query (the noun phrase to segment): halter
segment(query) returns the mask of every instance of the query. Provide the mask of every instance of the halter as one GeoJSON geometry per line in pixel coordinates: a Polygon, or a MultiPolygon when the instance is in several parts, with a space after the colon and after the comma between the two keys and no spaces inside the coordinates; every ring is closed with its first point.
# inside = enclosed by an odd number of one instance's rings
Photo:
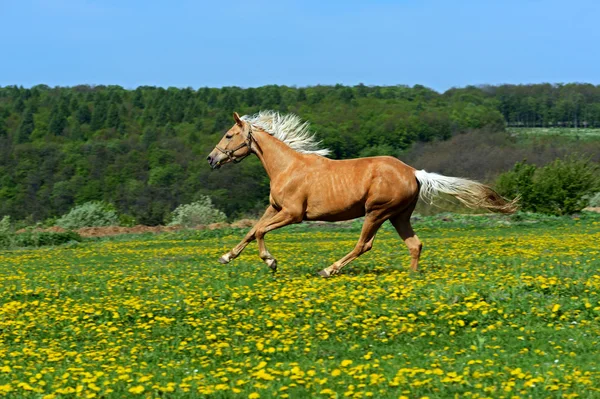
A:
{"type": "Polygon", "coordinates": [[[248,122],[249,129],[246,141],[245,141],[232,150],[224,150],[217,146],[215,148],[227,156],[229,160],[234,163],[238,163],[240,162],[252,153],[251,146],[253,140],[252,133],[252,126],[248,122]],[[245,147],[249,147],[249,151],[245,155],[241,157],[235,157],[234,153],[238,150],[245,147]]]}

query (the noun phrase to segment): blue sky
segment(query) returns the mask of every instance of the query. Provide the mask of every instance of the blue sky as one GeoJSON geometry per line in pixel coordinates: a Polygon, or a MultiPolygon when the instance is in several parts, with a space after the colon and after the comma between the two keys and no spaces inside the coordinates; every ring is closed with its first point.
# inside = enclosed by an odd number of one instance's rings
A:
{"type": "Polygon", "coordinates": [[[511,0],[445,1],[426,0],[316,1],[252,1],[52,0],[0,0],[0,34],[2,38],[2,59],[0,63],[0,85],[36,85],[117,84],[129,88],[145,85],[188,87],[256,86],[278,84],[303,86],[321,84],[413,85],[420,84],[442,91],[454,86],[473,84],[586,82],[600,84],[600,1],[511,0]]]}

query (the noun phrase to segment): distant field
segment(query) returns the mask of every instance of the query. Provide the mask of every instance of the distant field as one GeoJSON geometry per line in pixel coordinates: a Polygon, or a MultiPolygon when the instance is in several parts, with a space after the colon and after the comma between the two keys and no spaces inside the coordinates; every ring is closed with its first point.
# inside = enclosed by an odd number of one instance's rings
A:
{"type": "Polygon", "coordinates": [[[197,397],[234,398],[454,398],[600,398],[600,215],[583,213],[580,218],[489,218],[461,216],[417,220],[416,229],[425,246],[421,274],[409,273],[407,249],[387,224],[376,238],[374,249],[343,270],[343,275],[325,280],[314,274],[350,250],[355,244],[361,226],[294,226],[266,236],[269,249],[279,260],[280,270],[274,278],[258,257],[255,244],[229,265],[220,265],[215,260],[241,239],[242,230],[186,232],[113,238],[43,249],[0,251],[0,395],[12,398],[193,398],[197,397]]]}
{"type": "Polygon", "coordinates": [[[600,140],[600,129],[596,128],[591,128],[585,129],[581,128],[577,129],[573,128],[511,128],[507,128],[508,132],[514,135],[522,137],[547,137],[558,136],[572,139],[591,140],[600,140]]]}

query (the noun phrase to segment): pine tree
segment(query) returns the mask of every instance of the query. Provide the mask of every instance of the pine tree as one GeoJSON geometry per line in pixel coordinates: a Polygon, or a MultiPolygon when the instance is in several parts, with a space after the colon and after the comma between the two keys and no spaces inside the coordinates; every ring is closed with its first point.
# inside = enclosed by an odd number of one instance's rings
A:
{"type": "Polygon", "coordinates": [[[245,97],[244,101],[248,106],[252,107],[258,104],[256,94],[256,89],[252,88],[249,88],[244,91],[244,97],[245,97]]]}
{"type": "Polygon", "coordinates": [[[166,124],[170,122],[170,110],[168,105],[166,101],[165,100],[158,110],[157,120],[156,120],[158,125],[161,126],[166,124]]]}
{"type": "Polygon", "coordinates": [[[165,137],[175,137],[176,133],[176,132],[172,124],[171,123],[167,123],[164,129],[165,137]]]}
{"type": "Polygon", "coordinates": [[[142,143],[146,148],[157,141],[158,137],[158,135],[155,127],[153,126],[148,126],[144,131],[144,132],[141,139],[142,143]]]}
{"type": "Polygon", "coordinates": [[[301,88],[300,88],[297,93],[297,101],[300,102],[306,101],[307,98],[305,89],[301,88]]]}
{"type": "Polygon", "coordinates": [[[17,100],[14,106],[15,111],[18,113],[22,113],[25,109],[25,103],[22,97],[20,96],[17,100]]]}
{"type": "Polygon", "coordinates": [[[17,133],[16,140],[17,143],[25,143],[30,141],[30,137],[35,128],[34,116],[31,107],[25,110],[23,119],[17,133]]]}
{"type": "Polygon", "coordinates": [[[199,117],[196,122],[195,127],[196,131],[201,132],[203,131],[204,127],[204,123],[203,119],[199,117]]]}
{"type": "Polygon", "coordinates": [[[50,122],[48,127],[50,132],[51,133],[56,136],[60,136],[63,135],[64,130],[67,126],[67,118],[62,107],[58,106],[55,106],[52,111],[51,116],[50,122]]]}
{"type": "Polygon", "coordinates": [[[81,128],[81,125],[76,119],[73,124],[73,127],[70,132],[70,138],[74,140],[81,140],[85,137],[81,128]]]}
{"type": "Polygon", "coordinates": [[[86,103],[82,103],[77,110],[75,116],[76,120],[81,124],[85,124],[90,123],[91,119],[92,116],[88,106],[86,103]]]}
{"type": "Polygon", "coordinates": [[[144,104],[143,93],[141,89],[137,88],[134,92],[132,103],[134,107],[142,109],[144,108],[144,104]]]}
{"type": "Polygon", "coordinates": [[[104,125],[106,119],[107,111],[107,105],[105,101],[100,101],[95,104],[91,119],[90,126],[91,130],[94,131],[101,129],[104,125]]]}
{"type": "Polygon", "coordinates": [[[227,129],[232,126],[233,122],[231,116],[229,112],[223,111],[224,112],[219,112],[219,113],[216,118],[215,121],[213,128],[213,132],[221,132],[225,129],[227,129]]]}
{"type": "Polygon", "coordinates": [[[8,133],[6,128],[4,118],[0,116],[0,137],[1,137],[7,136],[7,132],[8,133]]]}
{"type": "Polygon", "coordinates": [[[109,108],[108,113],[106,120],[106,126],[109,128],[113,128],[117,129],[119,126],[121,122],[118,109],[116,103],[112,103],[109,108]]]}

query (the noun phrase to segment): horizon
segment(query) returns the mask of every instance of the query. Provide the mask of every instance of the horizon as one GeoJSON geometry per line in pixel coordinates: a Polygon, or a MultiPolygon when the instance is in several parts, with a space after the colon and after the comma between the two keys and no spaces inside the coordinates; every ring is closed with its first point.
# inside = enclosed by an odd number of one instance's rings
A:
{"type": "Polygon", "coordinates": [[[560,0],[513,0],[481,3],[474,0],[449,3],[438,0],[416,1],[376,0],[367,4],[354,0],[323,3],[311,0],[302,3],[262,0],[251,4],[237,0],[224,4],[185,0],[175,3],[134,0],[125,3],[114,0],[27,0],[1,2],[0,10],[3,20],[0,33],[9,38],[4,45],[8,62],[0,64],[0,86],[36,86],[115,85],[127,88],[146,86],[186,88],[257,87],[269,85],[305,87],[340,84],[351,87],[362,82],[368,86],[422,85],[442,93],[454,87],[511,84],[539,84],[547,82],[587,82],[600,85],[600,55],[592,50],[600,40],[600,31],[595,29],[595,16],[600,14],[600,3],[589,0],[573,0],[566,8],[560,0]]]}
{"type": "Polygon", "coordinates": [[[345,87],[354,87],[362,85],[369,87],[402,87],[413,88],[416,86],[421,86],[434,91],[439,94],[443,94],[448,91],[455,89],[464,89],[469,87],[473,87],[479,89],[484,89],[485,87],[518,86],[549,85],[555,87],[570,85],[589,85],[600,88],[600,84],[595,84],[587,82],[557,82],[521,83],[478,84],[476,85],[452,86],[445,90],[441,91],[431,87],[417,83],[410,85],[400,83],[396,84],[368,85],[361,82],[357,84],[352,85],[339,83],[333,84],[319,84],[300,86],[296,85],[274,84],[267,84],[260,86],[251,86],[247,87],[235,86],[199,86],[201,87],[181,86],[143,85],[132,87],[123,86],[118,84],[100,84],[82,83],[71,85],[58,85],[52,86],[44,83],[40,83],[27,86],[14,84],[4,85],[0,85],[0,88],[4,88],[13,87],[29,89],[40,86],[45,86],[51,89],[63,88],[68,89],[83,86],[88,86],[92,88],[103,87],[117,87],[126,90],[135,90],[139,88],[149,87],[167,89],[173,88],[178,90],[189,89],[196,91],[205,88],[212,89],[235,88],[244,90],[253,88],[254,89],[271,86],[287,87],[297,89],[303,89],[317,87],[321,86],[326,87],[333,87],[337,85],[341,85],[345,87]]]}

